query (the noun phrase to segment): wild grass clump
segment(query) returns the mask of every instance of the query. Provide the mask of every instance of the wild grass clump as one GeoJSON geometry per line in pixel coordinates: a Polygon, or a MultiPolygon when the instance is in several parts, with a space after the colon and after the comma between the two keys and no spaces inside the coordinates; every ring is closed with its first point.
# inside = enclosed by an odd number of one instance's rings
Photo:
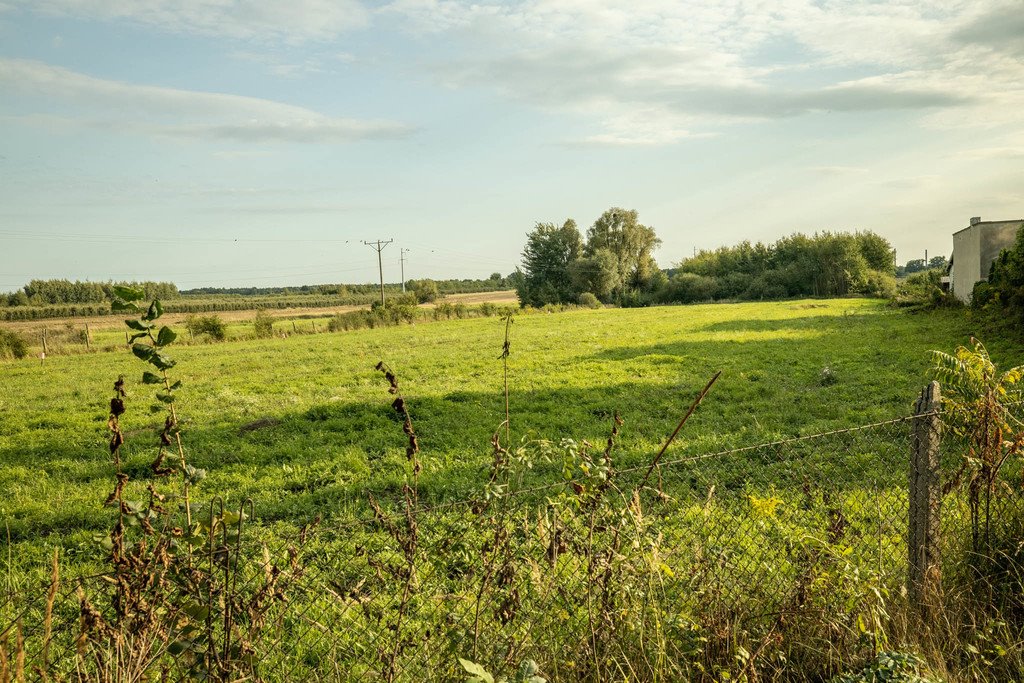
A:
{"type": "Polygon", "coordinates": [[[256,314],[252,322],[255,337],[262,339],[269,338],[274,335],[274,318],[261,309],[256,314]]]}
{"type": "Polygon", "coordinates": [[[25,358],[28,354],[28,344],[21,336],[12,330],[0,329],[0,359],[20,359],[25,358]]]}
{"type": "Polygon", "coordinates": [[[222,341],[226,338],[227,330],[223,319],[216,315],[203,316],[193,315],[189,315],[185,321],[185,326],[193,337],[199,337],[204,335],[210,339],[216,341],[222,341]]]}

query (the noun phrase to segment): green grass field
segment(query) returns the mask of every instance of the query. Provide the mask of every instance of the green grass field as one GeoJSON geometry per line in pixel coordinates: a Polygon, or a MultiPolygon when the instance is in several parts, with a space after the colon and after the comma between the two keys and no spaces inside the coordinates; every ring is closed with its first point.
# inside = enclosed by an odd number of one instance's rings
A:
{"type": "MultiPolygon", "coordinates": [[[[490,437],[505,418],[501,354],[505,323],[496,318],[474,318],[359,331],[171,347],[178,364],[169,374],[185,383],[177,405],[189,462],[210,472],[192,497],[199,505],[218,494],[234,509],[247,497],[255,501],[258,538],[287,544],[299,525],[321,514],[327,521],[323,537],[305,548],[314,583],[346,592],[375,575],[371,558],[398,557],[385,534],[367,515],[367,489],[391,507],[408,472],[400,423],[376,363],[382,359],[396,371],[421,442],[420,504],[479,496],[492,460],[490,437]]],[[[928,381],[929,349],[951,349],[969,338],[968,321],[960,311],[911,315],[865,299],[845,299],[570,312],[519,316],[512,327],[509,378],[513,438],[586,439],[600,451],[616,411],[625,419],[614,461],[618,470],[647,463],[713,372],[724,373],[668,455],[677,458],[877,422],[909,414],[918,389],[928,381]]],[[[706,606],[738,598],[762,609],[779,609],[812,565],[823,606],[846,600],[851,614],[875,614],[870,590],[893,591],[904,575],[905,456],[910,436],[904,424],[707,459],[665,472],[667,499],[646,503],[651,526],[637,537],[658,551],[629,553],[620,569],[623,596],[655,579],[660,586],[651,619],[664,625],[673,652],[708,626],[706,606]],[[679,621],[662,622],[676,609],[679,621]]],[[[0,364],[0,518],[11,541],[4,558],[7,589],[40,585],[53,547],[61,547],[66,575],[101,568],[104,556],[96,538],[107,535],[117,513],[101,504],[113,485],[105,424],[112,384],[120,373],[128,378],[128,412],[122,416],[124,469],[132,478],[126,498],[143,499],[162,418],[152,407],[152,388],[139,382],[144,363],[122,350],[0,364]]],[[[451,678],[472,617],[475,575],[486,540],[473,516],[452,508],[423,518],[422,576],[409,627],[430,635],[441,678],[451,678]],[[438,602],[460,596],[454,612],[437,611],[438,602]]],[[[525,569],[546,554],[542,505],[536,534],[513,519],[532,514],[529,502],[507,522],[523,562],[516,575],[535,627],[556,640],[495,632],[488,661],[510,642],[520,643],[549,667],[573,666],[559,652],[571,650],[588,622],[583,602],[561,599],[550,609],[548,595],[590,595],[585,555],[563,555],[549,580],[525,569]]],[[[388,643],[388,606],[401,589],[378,574],[365,585],[372,603],[346,615],[335,640],[312,638],[305,622],[291,622],[278,665],[310,675],[340,665],[352,675],[378,666],[364,651],[367,642],[388,643]]],[[[828,671],[840,661],[821,654],[813,631],[787,634],[788,657],[809,656],[808,671],[828,671]]],[[[316,589],[299,600],[324,619],[338,614],[337,599],[316,589]]],[[[1019,363],[1022,347],[991,341],[989,350],[1000,364],[1019,363]]],[[[526,485],[558,481],[557,464],[532,469],[526,485]]],[[[586,538],[586,518],[569,516],[565,533],[586,538]]],[[[715,646],[694,646],[713,661],[715,646]]],[[[847,656],[856,639],[835,651],[847,656]]],[[[633,637],[620,632],[617,648],[633,637]]],[[[619,482],[635,486],[636,473],[619,482]]],[[[851,618],[841,610],[834,624],[851,618]]]]}
{"type": "MultiPolygon", "coordinates": [[[[716,369],[723,377],[673,448],[674,452],[706,451],[862,424],[907,414],[917,390],[927,381],[928,349],[949,349],[966,341],[969,330],[960,314],[906,315],[869,300],[847,299],[586,311],[519,317],[512,328],[510,379],[513,436],[572,437],[601,443],[615,410],[624,417],[621,457],[626,464],[645,461],[670,431],[694,395],[716,369]],[[833,384],[821,379],[826,366],[834,376],[833,384]]],[[[494,318],[418,324],[414,326],[174,348],[179,364],[170,374],[185,381],[179,406],[189,461],[210,472],[201,492],[224,495],[231,503],[252,496],[262,519],[306,519],[316,513],[345,515],[350,505],[362,505],[362,490],[396,488],[403,470],[403,440],[375,362],[383,359],[397,371],[421,439],[424,465],[424,500],[464,496],[481,487],[490,458],[489,438],[504,418],[500,354],[504,323],[494,318]]],[[[159,419],[150,416],[151,394],[139,381],[143,364],[124,351],[2,363],[0,391],[0,518],[25,561],[44,556],[49,545],[87,548],[94,533],[108,526],[111,513],[100,506],[110,487],[111,465],[105,448],[107,407],[112,383],[120,373],[129,377],[128,413],[121,420],[127,436],[126,471],[142,480],[154,453],[159,419]]],[[[1020,348],[992,343],[993,356],[1007,363],[1020,359],[1020,348]]]]}

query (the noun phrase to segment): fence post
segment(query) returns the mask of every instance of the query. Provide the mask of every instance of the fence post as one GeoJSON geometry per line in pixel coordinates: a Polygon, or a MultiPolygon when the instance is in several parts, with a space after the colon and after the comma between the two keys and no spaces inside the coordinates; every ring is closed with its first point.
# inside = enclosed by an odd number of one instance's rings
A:
{"type": "Polygon", "coordinates": [[[939,462],[939,449],[941,441],[941,419],[939,412],[941,397],[939,384],[933,380],[921,393],[915,405],[915,417],[912,422],[909,476],[908,572],[908,594],[911,602],[919,605],[925,615],[938,591],[941,578],[940,529],[941,484],[939,462]]]}

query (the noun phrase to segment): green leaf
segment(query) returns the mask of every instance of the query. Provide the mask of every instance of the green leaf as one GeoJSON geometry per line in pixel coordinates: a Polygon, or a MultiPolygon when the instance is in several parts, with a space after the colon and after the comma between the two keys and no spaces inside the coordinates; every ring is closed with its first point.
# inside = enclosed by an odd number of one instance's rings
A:
{"type": "Polygon", "coordinates": [[[150,321],[157,319],[162,315],[163,311],[161,303],[158,299],[154,299],[150,305],[144,317],[145,320],[150,321]]]}
{"type": "Polygon", "coordinates": [[[157,346],[165,346],[172,343],[177,337],[177,334],[170,328],[165,326],[160,329],[157,339],[157,346]]]}
{"type": "Polygon", "coordinates": [[[175,397],[171,394],[167,392],[161,391],[156,393],[156,398],[162,402],[166,404],[171,404],[175,402],[175,397]]]}
{"type": "Polygon", "coordinates": [[[459,663],[470,676],[469,683],[494,683],[494,679],[492,675],[485,670],[482,666],[473,662],[458,657],[459,663]]]}
{"type": "Polygon", "coordinates": [[[130,336],[131,337],[130,341],[133,342],[139,339],[143,338],[147,338],[150,334],[147,332],[138,332],[130,336]]]}
{"type": "Polygon", "coordinates": [[[147,359],[151,364],[161,370],[167,370],[174,367],[177,362],[173,360],[155,351],[154,351],[151,357],[147,359]]]}
{"type": "Polygon", "coordinates": [[[176,390],[182,387],[182,380],[179,380],[170,386],[171,391],[172,390],[176,390]]]}
{"type": "Polygon", "coordinates": [[[145,344],[136,343],[132,345],[132,351],[135,356],[144,361],[149,361],[156,354],[156,350],[152,347],[145,344]]]}
{"type": "Polygon", "coordinates": [[[142,382],[145,384],[164,384],[164,379],[158,375],[148,371],[143,371],[142,382]]]}
{"type": "Polygon", "coordinates": [[[135,304],[130,302],[126,302],[116,299],[111,302],[111,310],[113,313],[132,312],[139,312],[141,309],[135,304]]]}
{"type": "Polygon", "coordinates": [[[175,656],[180,654],[191,647],[191,643],[179,640],[170,643],[167,648],[167,651],[170,655],[175,656]]]}
{"type": "Polygon", "coordinates": [[[147,331],[155,326],[153,323],[132,319],[126,319],[125,324],[130,328],[136,330],[143,331],[147,331]]]}
{"type": "Polygon", "coordinates": [[[127,286],[117,285],[113,287],[113,295],[124,302],[129,302],[138,301],[144,298],[145,294],[142,290],[127,286]]]}

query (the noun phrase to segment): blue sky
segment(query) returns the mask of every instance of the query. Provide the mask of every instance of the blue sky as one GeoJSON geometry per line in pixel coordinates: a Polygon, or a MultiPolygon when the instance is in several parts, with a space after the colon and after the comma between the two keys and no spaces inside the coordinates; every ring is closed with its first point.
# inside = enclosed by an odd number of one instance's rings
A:
{"type": "Polygon", "coordinates": [[[513,2],[310,0],[0,0],[0,291],[11,291],[33,277],[172,279],[182,287],[374,281],[377,258],[361,240],[395,239],[384,253],[386,279],[397,282],[399,247],[409,249],[406,277],[480,277],[515,269],[526,232],[537,222],[574,218],[583,229],[611,205],[637,209],[665,242],[656,256],[667,267],[693,251],[746,240],[770,240],[795,231],[872,229],[892,240],[900,260],[950,251],[950,234],[976,215],[992,220],[1024,217],[1024,2],[875,2],[790,0],[721,2],[548,0],[513,2]]]}

